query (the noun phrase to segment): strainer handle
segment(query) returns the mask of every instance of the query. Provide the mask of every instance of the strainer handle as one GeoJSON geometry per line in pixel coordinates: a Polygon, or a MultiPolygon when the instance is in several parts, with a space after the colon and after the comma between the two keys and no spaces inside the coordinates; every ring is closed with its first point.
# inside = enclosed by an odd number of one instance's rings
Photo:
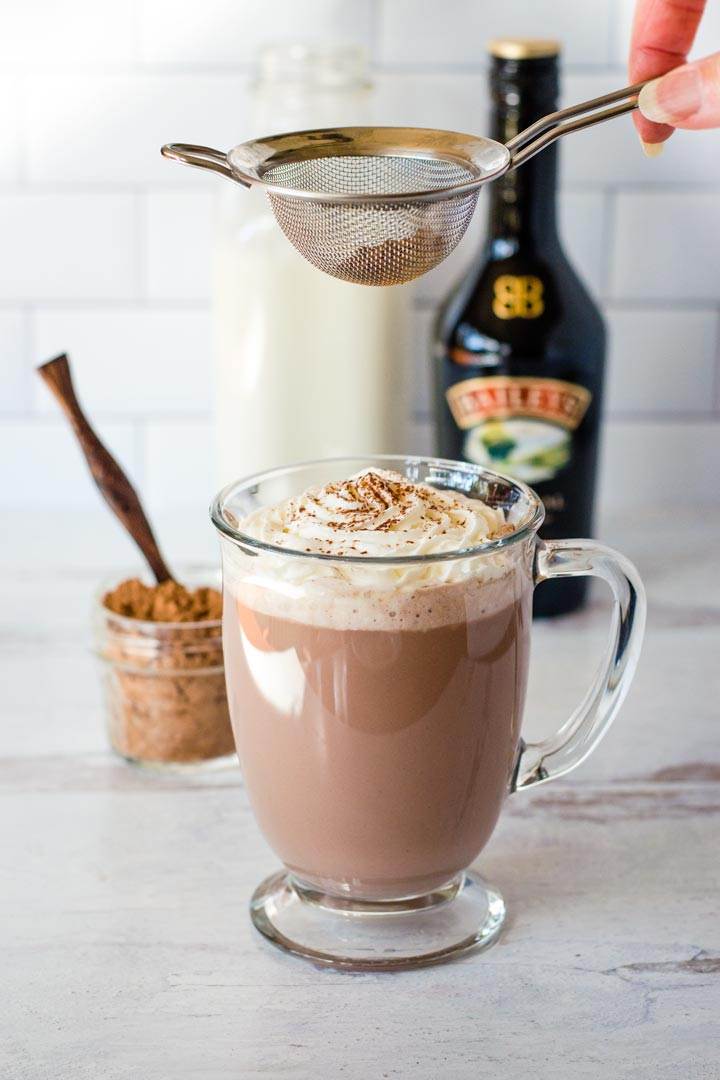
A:
{"type": "Polygon", "coordinates": [[[536,154],[558,138],[568,133],[588,127],[637,108],[639,92],[646,83],[642,82],[555,112],[538,120],[506,143],[507,148],[511,154],[510,169],[514,168],[536,154]]]}
{"type": "Polygon", "coordinates": [[[161,154],[166,157],[180,162],[184,164],[217,172],[247,187],[251,186],[235,175],[230,166],[225,153],[206,146],[192,144],[172,143],[161,146],[161,154]]]}

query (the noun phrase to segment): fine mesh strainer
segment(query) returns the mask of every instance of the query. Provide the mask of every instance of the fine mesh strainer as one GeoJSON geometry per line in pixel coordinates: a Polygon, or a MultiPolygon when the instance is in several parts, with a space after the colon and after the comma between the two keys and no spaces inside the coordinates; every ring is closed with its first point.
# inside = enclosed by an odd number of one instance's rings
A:
{"type": "Polygon", "coordinates": [[[316,267],[345,281],[367,285],[397,285],[414,279],[440,263],[459,243],[472,217],[481,185],[518,166],[564,134],[599,123],[636,108],[641,83],[542,117],[506,144],[482,137],[422,128],[366,127],[309,130],[248,141],[225,153],[207,147],[188,144],[167,144],[161,154],[193,166],[213,170],[247,187],[257,185],[266,191],[279,226],[302,255],[316,267]]]}

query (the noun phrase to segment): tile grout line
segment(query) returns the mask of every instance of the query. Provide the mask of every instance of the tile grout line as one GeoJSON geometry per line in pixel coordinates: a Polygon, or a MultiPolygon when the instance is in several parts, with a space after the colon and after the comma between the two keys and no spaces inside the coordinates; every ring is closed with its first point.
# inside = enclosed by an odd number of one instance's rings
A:
{"type": "Polygon", "coordinates": [[[45,297],[35,298],[19,297],[13,300],[0,300],[0,311],[17,310],[27,305],[52,311],[77,311],[110,310],[116,312],[126,309],[143,311],[151,309],[160,314],[189,310],[195,313],[207,313],[210,309],[210,296],[206,298],[146,298],[136,297],[118,299],[113,297],[101,298],[68,297],[60,298],[45,297]]]}
{"type": "MultiPolygon", "coordinates": [[[[135,61],[102,62],[73,61],[71,67],[67,63],[54,65],[46,63],[5,68],[6,77],[20,79],[25,75],[32,79],[45,76],[54,80],[84,78],[95,80],[118,78],[132,79],[145,77],[190,78],[206,79],[210,77],[246,79],[254,71],[254,60],[201,61],[203,62],[144,60],[140,58],[135,61]]],[[[449,59],[437,61],[421,60],[378,60],[372,63],[374,73],[393,75],[484,75],[488,68],[484,56],[482,60],[455,62],[449,59]]],[[[570,78],[591,77],[606,74],[617,76],[626,69],[619,61],[571,61],[563,65],[563,75],[570,78]]],[[[373,46],[379,43],[379,27],[371,32],[370,41],[373,46]]],[[[483,51],[482,42],[477,50],[480,55],[483,51]]],[[[141,41],[136,45],[140,51],[141,41]]]]}
{"type": "MultiPolygon", "coordinates": [[[[685,409],[676,411],[657,409],[645,411],[635,409],[621,410],[615,409],[604,412],[603,423],[630,423],[641,427],[652,424],[691,426],[699,422],[708,424],[720,432],[720,418],[715,410],[712,408],[704,410],[691,410],[685,409]]],[[[431,409],[414,408],[411,413],[413,419],[418,422],[432,423],[434,417],[431,409]]]]}
{"type": "Polygon", "coordinates": [[[151,194],[207,194],[211,189],[209,184],[199,178],[193,183],[189,183],[185,180],[172,181],[156,179],[141,181],[84,180],[70,179],[51,182],[25,180],[21,183],[14,181],[0,181],[0,195],[5,197],[28,193],[43,195],[71,196],[100,194],[108,196],[118,195],[127,196],[151,194]]]}
{"type": "MultiPolygon", "coordinates": [[[[681,299],[670,297],[636,298],[631,297],[625,298],[612,297],[604,290],[599,297],[604,313],[623,312],[651,315],[655,313],[671,313],[714,314],[718,309],[717,303],[712,299],[703,300],[681,299]]],[[[413,309],[419,312],[430,312],[440,303],[440,299],[426,295],[417,297],[413,302],[413,309]]]]}
{"type": "MultiPolygon", "coordinates": [[[[180,409],[176,411],[135,411],[125,413],[102,409],[93,409],[92,419],[100,424],[123,424],[132,426],[136,421],[143,424],[152,423],[156,424],[169,423],[208,423],[212,418],[212,411],[209,407],[201,410],[180,409]]],[[[0,406],[0,421],[22,421],[31,426],[42,426],[48,423],[53,424],[60,419],[57,413],[50,410],[46,411],[38,410],[22,414],[10,411],[4,411],[0,406]]]]}

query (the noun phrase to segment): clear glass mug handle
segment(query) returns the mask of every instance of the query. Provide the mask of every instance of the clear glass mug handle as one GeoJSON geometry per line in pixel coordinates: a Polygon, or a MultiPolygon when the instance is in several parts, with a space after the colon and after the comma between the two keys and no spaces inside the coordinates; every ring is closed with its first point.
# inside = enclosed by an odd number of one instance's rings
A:
{"type": "Polygon", "coordinates": [[[609,728],[630,686],[637,664],[644,631],[646,608],[644,588],[637,571],[631,562],[618,552],[588,540],[537,541],[535,566],[535,584],[554,578],[581,576],[597,576],[609,584],[614,598],[610,635],[605,656],[584,699],[555,734],[539,743],[521,743],[511,790],[516,791],[563,775],[576,767],[590,754],[609,728]]]}

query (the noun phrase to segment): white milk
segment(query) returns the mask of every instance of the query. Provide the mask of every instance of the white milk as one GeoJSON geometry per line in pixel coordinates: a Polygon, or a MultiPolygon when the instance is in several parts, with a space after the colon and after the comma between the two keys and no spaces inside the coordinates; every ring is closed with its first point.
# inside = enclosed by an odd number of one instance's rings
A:
{"type": "MultiPolygon", "coordinates": [[[[315,457],[406,450],[405,431],[409,392],[407,387],[411,292],[410,287],[372,288],[343,283],[311,267],[294,249],[276,223],[264,194],[224,182],[219,192],[214,287],[215,472],[218,485],[255,471],[315,457]]],[[[300,87],[264,90],[262,81],[256,91],[267,131],[319,124],[358,122],[358,99],[366,108],[367,85],[300,87]]],[[[305,57],[311,76],[317,79],[316,56],[305,57]]],[[[323,75],[328,73],[328,53],[322,55],[323,75]]]]}

